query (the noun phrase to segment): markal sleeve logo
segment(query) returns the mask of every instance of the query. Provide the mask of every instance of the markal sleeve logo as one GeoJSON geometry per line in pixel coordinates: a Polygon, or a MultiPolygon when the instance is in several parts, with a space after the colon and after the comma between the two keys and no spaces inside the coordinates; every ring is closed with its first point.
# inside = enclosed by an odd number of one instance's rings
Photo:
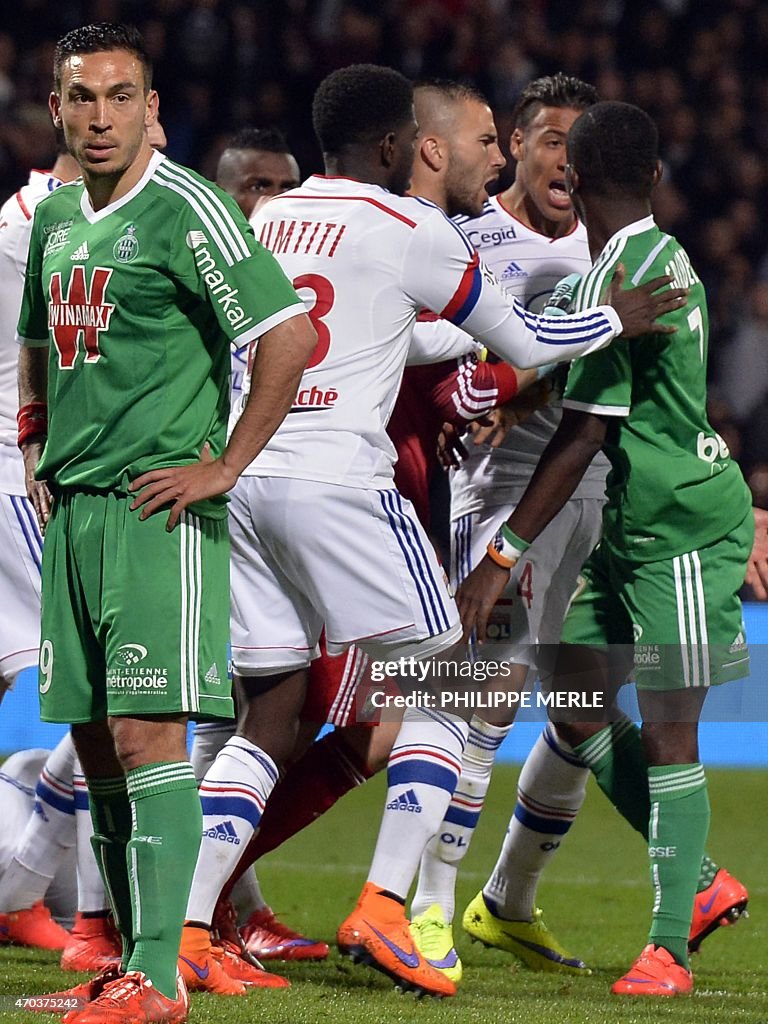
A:
{"type": "Polygon", "coordinates": [[[228,284],[222,272],[217,266],[216,253],[210,250],[208,237],[200,230],[190,230],[186,236],[186,245],[193,251],[195,264],[208,289],[210,296],[222,309],[231,326],[239,331],[253,323],[253,317],[248,315],[238,300],[239,290],[228,284]]]}
{"type": "Polygon", "coordinates": [[[116,656],[124,665],[129,666],[137,664],[145,659],[148,653],[147,648],[142,645],[138,644],[127,643],[118,648],[116,652],[116,656]]]}

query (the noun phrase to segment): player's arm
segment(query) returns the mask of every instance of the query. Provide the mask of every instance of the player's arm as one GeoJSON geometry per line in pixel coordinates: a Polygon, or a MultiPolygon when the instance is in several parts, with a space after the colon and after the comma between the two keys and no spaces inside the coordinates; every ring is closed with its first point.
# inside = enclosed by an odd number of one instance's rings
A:
{"type": "Polygon", "coordinates": [[[18,374],[19,410],[17,417],[19,429],[19,445],[24,461],[26,490],[28,498],[32,502],[41,532],[44,532],[50,515],[52,498],[46,483],[35,478],[35,472],[42,455],[47,437],[47,394],[48,346],[33,347],[22,346],[19,353],[18,374]]]}
{"type": "Polygon", "coordinates": [[[522,498],[502,529],[503,543],[501,552],[489,552],[461,585],[456,597],[466,637],[475,629],[478,642],[484,642],[488,618],[508,582],[511,570],[527,548],[569,500],[590,464],[604,442],[607,423],[606,418],[593,413],[564,409],[561,423],[545,451],[522,498]]]}
{"type": "Polygon", "coordinates": [[[523,369],[573,359],[602,349],[618,336],[634,337],[650,333],[674,333],[675,327],[658,322],[658,318],[684,304],[687,290],[667,287],[673,279],[667,274],[633,289],[623,290],[624,270],[620,265],[603,298],[605,304],[574,314],[552,318],[531,314],[516,300],[505,297],[492,273],[482,264],[476,251],[458,227],[437,212],[414,230],[404,256],[402,284],[405,290],[421,304],[461,327],[507,362],[523,369]]]}
{"type": "Polygon", "coordinates": [[[142,475],[130,485],[130,490],[139,492],[131,506],[133,510],[141,508],[140,518],[144,519],[164,506],[170,506],[167,528],[172,531],[181,513],[188,505],[230,491],[241,473],[257,456],[283,421],[294,400],[302,374],[317,341],[317,336],[306,314],[301,313],[283,321],[269,330],[259,339],[253,363],[251,388],[243,411],[221,456],[215,460],[205,448],[198,464],[154,470],[142,475]]]}
{"type": "Polygon", "coordinates": [[[755,507],[753,511],[755,522],[755,537],[747,568],[745,583],[752,588],[755,599],[762,601],[768,600],[768,510],[755,507]]]}
{"type": "Polygon", "coordinates": [[[52,507],[52,496],[45,482],[36,479],[35,472],[43,453],[48,433],[48,375],[49,341],[47,304],[41,282],[42,248],[39,238],[36,215],[29,237],[25,276],[16,338],[19,343],[18,378],[19,409],[17,419],[19,429],[18,442],[24,460],[27,495],[33,505],[41,532],[45,531],[52,507]]]}

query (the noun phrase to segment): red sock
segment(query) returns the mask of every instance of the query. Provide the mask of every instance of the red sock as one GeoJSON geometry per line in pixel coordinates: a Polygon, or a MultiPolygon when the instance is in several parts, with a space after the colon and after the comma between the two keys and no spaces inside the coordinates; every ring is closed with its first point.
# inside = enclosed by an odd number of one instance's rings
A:
{"type": "Polygon", "coordinates": [[[262,856],[276,848],[322,815],[349,791],[366,781],[373,774],[357,753],[347,746],[339,729],[313,743],[299,760],[290,765],[284,777],[275,787],[266,805],[257,835],[251,840],[242,855],[236,870],[223,890],[221,898],[225,900],[238,878],[262,856]]]}

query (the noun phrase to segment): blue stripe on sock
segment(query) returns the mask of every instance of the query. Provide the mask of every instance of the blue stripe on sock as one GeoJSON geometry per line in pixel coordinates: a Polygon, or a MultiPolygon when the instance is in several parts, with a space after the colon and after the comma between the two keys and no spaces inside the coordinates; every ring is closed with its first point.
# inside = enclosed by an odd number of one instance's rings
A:
{"type": "Polygon", "coordinates": [[[253,828],[258,827],[262,815],[257,806],[246,798],[230,797],[201,797],[202,812],[204,816],[213,815],[217,816],[238,817],[249,822],[253,828]]]}
{"type": "Polygon", "coordinates": [[[89,798],[87,789],[82,789],[78,787],[74,791],[74,802],[75,810],[88,811],[89,809],[89,798]]]}
{"type": "Polygon", "coordinates": [[[575,755],[565,752],[559,745],[556,735],[549,725],[543,731],[543,737],[550,748],[559,756],[568,763],[578,767],[586,768],[585,763],[575,755]]]}
{"type": "Polygon", "coordinates": [[[565,835],[569,830],[572,824],[571,820],[568,821],[546,818],[536,815],[526,809],[519,803],[515,806],[514,817],[523,825],[533,831],[545,834],[565,835]]]}
{"type": "Polygon", "coordinates": [[[453,824],[472,829],[476,827],[480,817],[480,812],[473,812],[458,808],[450,804],[443,821],[453,824]]]}
{"type": "MultiPolygon", "coordinates": [[[[466,744],[466,738],[462,728],[448,717],[445,713],[431,710],[427,708],[419,708],[420,713],[436,722],[444,728],[458,740],[461,745],[462,753],[466,744]]],[[[428,745],[433,746],[433,744],[428,745]]]]}
{"type": "Polygon", "coordinates": [[[427,761],[410,760],[392,766],[387,769],[387,783],[389,788],[398,785],[410,785],[414,783],[422,783],[442,789],[452,795],[455,789],[459,774],[447,768],[427,761]]]}
{"type": "Polygon", "coordinates": [[[46,804],[59,811],[68,814],[74,814],[76,805],[73,795],[64,796],[44,783],[41,778],[37,783],[35,791],[36,795],[36,800],[46,804]]]}

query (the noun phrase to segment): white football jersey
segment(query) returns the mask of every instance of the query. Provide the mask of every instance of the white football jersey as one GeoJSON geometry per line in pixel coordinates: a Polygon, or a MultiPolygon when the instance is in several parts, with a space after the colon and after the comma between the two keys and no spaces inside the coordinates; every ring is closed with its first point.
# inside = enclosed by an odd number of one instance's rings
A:
{"type": "MultiPolygon", "coordinates": [[[[580,221],[568,235],[553,240],[529,228],[507,211],[497,196],[487,201],[478,218],[456,218],[458,222],[498,280],[505,295],[517,298],[530,312],[542,311],[557,282],[571,273],[585,274],[591,267],[586,229],[580,221]]],[[[512,430],[499,448],[469,445],[469,456],[451,476],[451,515],[454,519],[492,505],[515,505],[560,421],[561,409],[558,402],[536,412],[526,421],[512,430]]],[[[599,452],[574,493],[573,498],[603,498],[605,491],[605,479],[609,466],[607,458],[599,452]]]]}
{"type": "Polygon", "coordinates": [[[38,203],[61,183],[48,172],[32,170],[28,183],[6,201],[0,210],[0,493],[25,495],[23,463],[17,444],[17,422],[18,398],[17,369],[19,348],[15,338],[21,303],[34,209],[38,203]]]}
{"type": "Polygon", "coordinates": [[[461,327],[517,366],[534,366],[603,348],[622,328],[613,308],[605,307],[573,317],[538,320],[518,303],[509,303],[461,230],[436,205],[418,198],[397,196],[378,186],[344,178],[312,176],[298,189],[277,196],[259,210],[253,222],[257,238],[274,254],[304,301],[319,338],[287,418],[245,474],[264,476],[287,476],[364,487],[391,487],[395,451],[385,432],[397,395],[418,311],[427,309],[461,327]]]}

